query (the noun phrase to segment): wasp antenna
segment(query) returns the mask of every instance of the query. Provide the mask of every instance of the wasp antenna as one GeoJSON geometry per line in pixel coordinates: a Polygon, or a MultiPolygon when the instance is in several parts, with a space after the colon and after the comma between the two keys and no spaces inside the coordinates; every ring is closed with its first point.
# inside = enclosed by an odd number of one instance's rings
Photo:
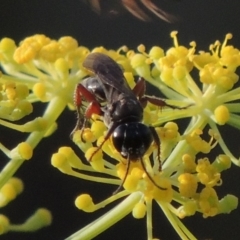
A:
{"type": "Polygon", "coordinates": [[[162,169],[162,165],[160,155],[161,155],[160,140],[160,139],[154,127],[149,127],[152,133],[154,140],[154,141],[157,146],[157,156],[159,163],[159,171],[163,170],[162,169]]]}
{"type": "Polygon", "coordinates": [[[150,180],[155,186],[161,190],[167,190],[167,189],[162,187],[157,184],[156,183],[154,180],[150,175],[147,170],[145,166],[142,158],[141,157],[140,161],[144,171],[150,180]]]}
{"type": "Polygon", "coordinates": [[[130,160],[128,155],[127,164],[126,172],[121,184],[119,186],[113,193],[113,195],[117,194],[123,186],[124,182],[125,183],[130,167],[130,163],[131,161],[130,160]]]}

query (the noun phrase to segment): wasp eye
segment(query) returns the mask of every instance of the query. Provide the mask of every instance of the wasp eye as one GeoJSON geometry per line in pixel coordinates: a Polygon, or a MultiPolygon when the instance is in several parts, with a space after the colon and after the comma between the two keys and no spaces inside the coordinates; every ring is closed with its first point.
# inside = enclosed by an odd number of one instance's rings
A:
{"type": "Polygon", "coordinates": [[[145,153],[149,147],[153,140],[153,137],[151,132],[149,128],[145,125],[141,123],[138,123],[135,122],[131,123],[127,123],[119,125],[114,131],[112,137],[113,144],[117,151],[120,152],[123,157],[126,158],[133,160],[136,160],[142,157],[145,153]]]}

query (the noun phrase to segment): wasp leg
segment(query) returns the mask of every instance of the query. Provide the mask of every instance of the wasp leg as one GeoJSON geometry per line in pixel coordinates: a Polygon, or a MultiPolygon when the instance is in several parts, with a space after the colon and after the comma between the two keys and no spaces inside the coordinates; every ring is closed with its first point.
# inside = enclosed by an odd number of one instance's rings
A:
{"type": "MultiPolygon", "coordinates": [[[[92,93],[81,84],[80,83],[76,86],[74,94],[74,104],[76,108],[77,116],[77,122],[75,127],[71,133],[70,135],[71,139],[73,135],[78,129],[82,130],[85,128],[88,121],[94,113],[99,115],[102,114],[101,106],[99,102],[96,99],[93,93],[92,93]],[[83,105],[83,101],[91,102],[90,103],[83,114],[85,106],[83,105]]],[[[81,133],[81,138],[83,142],[83,140],[82,135],[81,133]]]]}
{"type": "Polygon", "coordinates": [[[193,105],[191,104],[184,107],[180,107],[173,105],[169,104],[168,105],[164,99],[158,98],[154,96],[152,96],[144,95],[139,101],[144,103],[145,105],[145,102],[149,102],[155,105],[161,107],[159,108],[168,107],[174,109],[178,109],[180,110],[185,109],[193,105]]]}
{"type": "Polygon", "coordinates": [[[141,77],[140,76],[136,84],[132,90],[136,97],[139,97],[141,99],[144,95],[146,90],[146,86],[145,79],[141,77]]]}
{"type": "Polygon", "coordinates": [[[157,147],[157,156],[159,163],[159,171],[162,171],[161,157],[160,156],[161,152],[160,143],[160,139],[154,127],[149,127],[150,131],[151,130],[154,141],[157,147]]]}
{"type": "Polygon", "coordinates": [[[88,161],[90,162],[91,161],[93,156],[101,149],[104,144],[109,138],[112,134],[116,127],[117,127],[118,123],[114,123],[114,121],[110,126],[105,136],[104,135],[104,139],[94,152],[92,154],[88,161]]]}

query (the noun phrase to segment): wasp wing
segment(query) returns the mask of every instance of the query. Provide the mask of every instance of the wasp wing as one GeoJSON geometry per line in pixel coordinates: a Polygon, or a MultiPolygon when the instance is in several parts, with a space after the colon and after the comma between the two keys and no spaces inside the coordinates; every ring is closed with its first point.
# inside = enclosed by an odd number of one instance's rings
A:
{"type": "Polygon", "coordinates": [[[119,65],[111,58],[105,54],[99,53],[95,52],[97,53],[92,53],[87,56],[83,63],[83,67],[84,67],[95,74],[96,74],[97,78],[99,81],[99,83],[104,90],[106,97],[108,102],[111,103],[118,100],[117,97],[121,94],[128,96],[135,97],[135,96],[129,86],[123,74],[123,72],[119,65]]]}

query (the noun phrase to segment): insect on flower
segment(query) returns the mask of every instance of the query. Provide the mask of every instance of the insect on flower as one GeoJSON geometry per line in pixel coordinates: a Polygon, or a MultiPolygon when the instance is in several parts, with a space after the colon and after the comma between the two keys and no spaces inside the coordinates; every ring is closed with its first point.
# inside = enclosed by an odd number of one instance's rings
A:
{"type": "Polygon", "coordinates": [[[161,190],[166,189],[157,185],[147,171],[142,158],[154,140],[157,147],[158,154],[157,154],[160,167],[160,140],[154,127],[146,125],[142,123],[143,117],[143,110],[147,103],[149,102],[160,107],[169,107],[175,109],[182,109],[182,108],[168,104],[162,99],[151,96],[145,95],[145,80],[140,77],[133,89],[130,88],[124,76],[121,67],[115,61],[105,54],[99,53],[90,53],[83,62],[83,67],[94,73],[94,77],[87,78],[77,85],[74,94],[74,101],[78,117],[77,123],[71,135],[78,129],[82,130],[88,125],[92,115],[97,114],[103,117],[103,120],[108,129],[103,141],[92,154],[89,160],[100,150],[105,142],[112,136],[112,142],[114,146],[123,158],[127,159],[126,173],[121,184],[116,192],[121,188],[125,181],[130,167],[130,162],[140,160],[144,171],[153,184],[161,190]],[[84,101],[89,103],[85,108],[84,101]]]}

